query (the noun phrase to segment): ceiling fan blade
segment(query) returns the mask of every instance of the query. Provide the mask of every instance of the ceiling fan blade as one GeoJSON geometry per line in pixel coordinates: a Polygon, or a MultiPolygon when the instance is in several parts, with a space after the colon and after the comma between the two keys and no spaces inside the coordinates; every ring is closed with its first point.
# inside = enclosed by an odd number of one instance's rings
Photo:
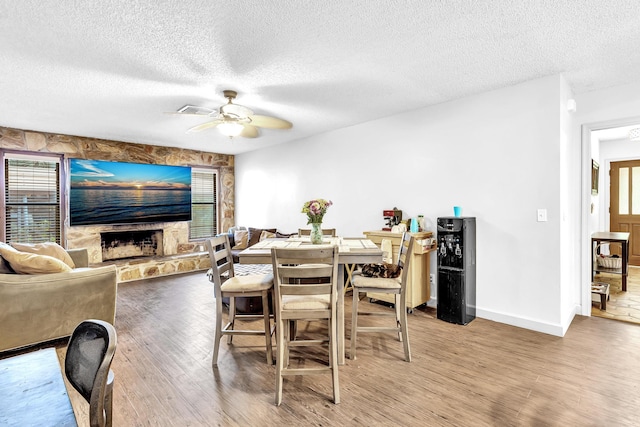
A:
{"type": "Polygon", "coordinates": [[[244,129],[243,130],[239,135],[239,136],[247,138],[255,138],[259,136],[259,132],[257,128],[257,127],[250,125],[244,125],[244,129]]]}
{"type": "Polygon", "coordinates": [[[187,130],[188,133],[194,132],[198,132],[212,127],[215,127],[221,123],[222,121],[216,119],[193,127],[187,130]]]}
{"type": "Polygon", "coordinates": [[[221,114],[227,114],[235,116],[241,118],[249,116],[253,114],[253,111],[247,107],[237,104],[229,103],[221,106],[219,110],[221,114]]]}
{"type": "Polygon", "coordinates": [[[261,115],[251,115],[249,117],[253,126],[275,129],[288,129],[292,128],[292,123],[288,121],[281,119],[273,117],[261,115]]]}
{"type": "Polygon", "coordinates": [[[201,118],[209,116],[214,116],[215,118],[215,114],[210,114],[190,113],[170,112],[163,112],[163,114],[173,115],[178,116],[200,117],[201,118]]]}

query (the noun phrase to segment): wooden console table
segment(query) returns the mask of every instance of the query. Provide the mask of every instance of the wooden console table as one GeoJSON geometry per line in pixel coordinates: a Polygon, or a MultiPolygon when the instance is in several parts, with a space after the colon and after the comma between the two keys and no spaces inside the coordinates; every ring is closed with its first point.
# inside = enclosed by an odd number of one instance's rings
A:
{"type": "Polygon", "coordinates": [[[591,235],[592,245],[592,283],[596,272],[603,272],[615,274],[621,274],[622,278],[622,291],[627,291],[628,262],[629,258],[629,239],[630,233],[626,232],[596,232],[591,235]],[[596,258],[596,249],[597,245],[604,242],[607,243],[619,243],[622,247],[622,262],[620,268],[606,268],[598,265],[596,258]]]}

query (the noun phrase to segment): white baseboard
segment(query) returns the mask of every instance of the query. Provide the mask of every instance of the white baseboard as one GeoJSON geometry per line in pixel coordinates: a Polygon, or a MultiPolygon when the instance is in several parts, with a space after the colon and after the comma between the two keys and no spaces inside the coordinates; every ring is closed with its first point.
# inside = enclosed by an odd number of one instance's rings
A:
{"type": "MultiPolygon", "coordinates": [[[[554,324],[537,320],[520,317],[498,312],[481,309],[476,307],[476,317],[494,321],[539,332],[556,336],[563,337],[568,329],[575,315],[579,313],[580,307],[576,305],[571,313],[570,311],[564,324],[554,324]]],[[[437,300],[431,299],[427,305],[431,307],[437,308],[437,300]]]]}

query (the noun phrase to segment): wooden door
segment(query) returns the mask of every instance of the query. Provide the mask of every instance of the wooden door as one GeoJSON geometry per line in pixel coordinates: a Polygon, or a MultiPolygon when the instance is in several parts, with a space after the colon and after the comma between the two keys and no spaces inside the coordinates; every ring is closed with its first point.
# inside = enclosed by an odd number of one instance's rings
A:
{"type": "MultiPolygon", "coordinates": [[[[629,249],[629,265],[640,266],[640,160],[631,160],[633,161],[612,162],[610,172],[610,231],[630,232],[629,249]]],[[[619,245],[611,245],[610,250],[612,254],[621,254],[621,249],[619,245]]]]}

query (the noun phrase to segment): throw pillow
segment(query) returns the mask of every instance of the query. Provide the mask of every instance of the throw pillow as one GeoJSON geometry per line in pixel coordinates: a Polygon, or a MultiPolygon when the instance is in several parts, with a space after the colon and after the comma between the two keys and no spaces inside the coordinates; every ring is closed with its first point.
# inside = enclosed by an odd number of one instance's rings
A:
{"type": "Polygon", "coordinates": [[[260,236],[259,241],[262,241],[266,239],[276,237],[276,233],[268,231],[269,230],[263,230],[260,236]]]}
{"type": "Polygon", "coordinates": [[[0,245],[0,255],[7,261],[15,272],[25,274],[45,274],[71,271],[72,269],[62,261],[50,256],[18,251],[13,248],[9,249],[0,245]]]}
{"type": "Polygon", "coordinates": [[[249,239],[248,246],[252,246],[259,242],[260,241],[260,237],[263,231],[265,230],[274,233],[276,232],[276,229],[263,229],[251,228],[250,226],[249,231],[249,239]]]}
{"type": "Polygon", "coordinates": [[[9,263],[0,256],[0,274],[12,274],[16,272],[11,268],[11,267],[9,263]]]}
{"type": "Polygon", "coordinates": [[[11,246],[19,251],[41,255],[49,256],[57,259],[63,262],[71,268],[75,268],[75,264],[70,256],[64,248],[55,242],[50,242],[34,244],[24,243],[18,243],[12,242],[11,246]]]}
{"type": "MultiPolygon", "coordinates": [[[[0,273],[7,274],[16,273],[7,260],[5,260],[0,254],[0,273]]],[[[0,248],[4,248],[6,250],[11,251],[15,251],[15,249],[8,244],[3,242],[0,242],[0,248]]]]}
{"type": "Polygon", "coordinates": [[[244,230],[236,230],[234,233],[234,239],[235,245],[231,248],[239,250],[242,249],[246,249],[248,244],[248,231],[244,230]]]}
{"type": "Polygon", "coordinates": [[[363,265],[362,270],[362,275],[368,277],[391,278],[395,278],[399,277],[402,271],[402,268],[395,264],[383,263],[375,263],[373,264],[367,264],[363,265]]]}
{"type": "Polygon", "coordinates": [[[284,233],[276,232],[276,236],[274,237],[281,238],[286,238],[293,237],[297,237],[298,235],[297,233],[293,233],[289,234],[284,233]]]}

